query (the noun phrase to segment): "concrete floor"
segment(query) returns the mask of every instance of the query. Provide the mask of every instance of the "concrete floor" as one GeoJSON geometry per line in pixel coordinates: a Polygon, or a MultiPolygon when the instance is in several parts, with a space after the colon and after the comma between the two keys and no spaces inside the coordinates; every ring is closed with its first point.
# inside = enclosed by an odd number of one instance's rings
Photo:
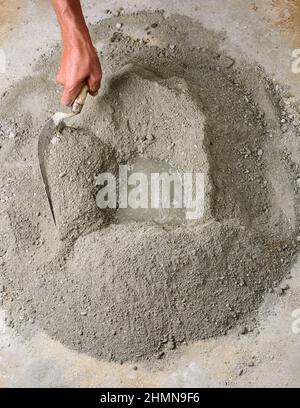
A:
{"type": "MultiPolygon", "coordinates": [[[[165,386],[198,387],[228,386],[237,387],[300,387],[300,334],[296,334],[297,330],[296,320],[300,312],[300,259],[292,270],[292,276],[288,282],[290,289],[283,298],[271,293],[267,295],[260,311],[259,329],[244,336],[237,336],[237,330],[222,338],[204,341],[182,349],[170,359],[152,367],[140,365],[136,371],[131,364],[120,365],[100,362],[87,356],[72,352],[41,333],[26,342],[4,325],[5,311],[0,311],[0,387],[158,387],[165,386]]],[[[297,33],[293,27],[293,20],[297,14],[290,1],[259,0],[255,1],[219,0],[188,0],[184,2],[176,0],[107,1],[82,0],[88,21],[92,23],[106,17],[105,8],[114,11],[121,7],[130,12],[146,9],[164,9],[167,14],[180,13],[195,18],[208,28],[216,30],[225,36],[224,47],[234,56],[241,53],[264,67],[277,81],[289,86],[293,94],[300,98],[300,78],[291,71],[291,52],[297,45],[297,33]]],[[[14,81],[30,74],[37,59],[59,40],[59,30],[48,0],[11,0],[8,7],[7,2],[0,1],[0,46],[4,51],[7,58],[7,74],[0,74],[0,92],[14,81]]]]}

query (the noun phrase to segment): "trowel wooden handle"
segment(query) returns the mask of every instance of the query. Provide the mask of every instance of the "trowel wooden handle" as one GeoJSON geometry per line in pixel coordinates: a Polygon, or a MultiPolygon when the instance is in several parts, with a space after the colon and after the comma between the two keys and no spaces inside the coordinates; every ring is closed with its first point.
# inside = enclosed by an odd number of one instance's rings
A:
{"type": "Polygon", "coordinates": [[[82,110],[86,100],[87,96],[89,92],[89,88],[87,84],[85,84],[82,88],[79,94],[73,104],[71,109],[73,114],[78,115],[76,114],[80,114],[82,110]]]}

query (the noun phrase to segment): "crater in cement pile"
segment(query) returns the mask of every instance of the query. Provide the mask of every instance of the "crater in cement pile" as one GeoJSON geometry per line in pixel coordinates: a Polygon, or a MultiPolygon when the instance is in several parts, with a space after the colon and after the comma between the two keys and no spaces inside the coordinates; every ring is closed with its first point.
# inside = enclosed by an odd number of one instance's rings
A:
{"type": "MultiPolygon", "coordinates": [[[[127,194],[128,198],[133,193],[134,202],[138,193],[137,201],[141,202],[140,196],[144,199],[139,208],[134,207],[119,208],[116,214],[115,220],[119,223],[140,222],[150,222],[165,225],[180,225],[185,224],[188,216],[189,215],[184,207],[184,182],[183,175],[176,169],[166,162],[159,161],[148,159],[141,157],[135,157],[131,162],[127,163],[125,176],[126,184],[127,194]],[[154,197],[158,197],[157,201],[153,207],[154,197]],[[157,178],[162,181],[156,182],[157,178]],[[133,183],[128,186],[131,181],[133,183]]],[[[202,199],[197,203],[192,203],[191,207],[192,215],[198,216],[197,209],[197,204],[202,208],[202,199]]]]}
{"type": "MultiPolygon", "coordinates": [[[[35,215],[38,210],[49,215],[39,176],[29,180],[24,178],[15,186],[15,197],[10,210],[11,229],[18,229],[23,220],[32,220],[26,224],[26,234],[14,233],[15,238],[40,234],[40,244],[22,251],[23,245],[17,244],[25,261],[21,269],[14,260],[7,257],[4,275],[15,300],[8,306],[17,326],[25,330],[27,320],[34,317],[42,329],[68,346],[100,358],[120,361],[148,359],[188,342],[223,334],[257,310],[265,292],[284,277],[293,259],[295,221],[293,189],[277,142],[280,138],[280,111],[268,80],[249,66],[234,71],[227,57],[218,50],[212,33],[207,32],[200,26],[196,27],[204,44],[195,49],[190,49],[184,28],[195,24],[186,18],[166,19],[157,16],[163,28],[159,35],[177,37],[181,47],[162,53],[159,47],[150,47],[120,34],[116,43],[103,61],[106,71],[114,72],[100,97],[89,101],[82,115],[75,120],[77,129],[68,130],[61,136],[62,150],[54,148],[50,157],[53,172],[51,178],[52,191],[63,235],[70,237],[57,248],[48,218],[36,221],[35,215]],[[100,171],[115,171],[113,164],[125,164],[137,158],[166,163],[181,172],[196,172],[205,174],[205,205],[203,218],[180,225],[157,225],[150,220],[116,225],[116,220],[95,209],[92,180],[100,171]],[[135,64],[123,68],[129,51],[135,64]],[[35,185],[40,194],[37,201],[30,194],[35,185]],[[73,201],[74,193],[82,195],[82,200],[73,201]],[[24,207],[24,194],[29,203],[24,207]],[[20,310],[25,318],[19,321],[20,310]],[[65,171],[73,176],[62,176],[65,171]]],[[[116,22],[112,19],[95,27],[94,36],[102,38],[116,22]]],[[[145,26],[145,16],[122,16],[123,24],[145,26]]],[[[37,160],[31,155],[34,140],[20,150],[27,160],[37,160]]],[[[3,179],[8,178],[6,167],[2,167],[3,179]]],[[[22,95],[18,94],[19,106],[22,106],[22,95]]]]}

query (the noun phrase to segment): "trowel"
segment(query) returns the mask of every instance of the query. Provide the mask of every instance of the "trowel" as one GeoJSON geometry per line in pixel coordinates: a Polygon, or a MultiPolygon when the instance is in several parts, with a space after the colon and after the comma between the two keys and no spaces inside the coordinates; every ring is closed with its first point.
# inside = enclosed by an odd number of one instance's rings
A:
{"type": "Polygon", "coordinates": [[[81,90],[71,107],[71,112],[67,113],[63,113],[59,112],[54,114],[54,115],[45,125],[40,135],[38,143],[38,156],[40,168],[41,173],[46,194],[49,205],[54,223],[56,226],[56,221],[54,211],[53,204],[51,199],[50,188],[47,175],[45,161],[47,151],[52,139],[54,131],[65,126],[64,123],[65,119],[73,117],[81,113],[87,97],[89,90],[88,86],[84,85],[81,90]]]}

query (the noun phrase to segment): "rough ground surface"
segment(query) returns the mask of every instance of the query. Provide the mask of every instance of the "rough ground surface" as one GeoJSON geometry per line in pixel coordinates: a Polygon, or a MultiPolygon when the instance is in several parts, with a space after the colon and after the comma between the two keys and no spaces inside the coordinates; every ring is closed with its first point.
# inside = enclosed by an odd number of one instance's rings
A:
{"type": "MultiPolygon", "coordinates": [[[[56,85],[52,82],[58,59],[58,50],[41,62],[34,79],[28,78],[13,86],[2,101],[1,118],[1,226],[1,276],[5,291],[4,301],[12,316],[11,324],[26,334],[29,324],[36,323],[53,337],[73,348],[104,359],[123,360],[139,360],[156,356],[183,343],[226,333],[232,327],[252,318],[264,295],[285,276],[291,264],[296,247],[297,212],[295,192],[296,170],[282,148],[281,136],[283,132],[295,132],[292,122],[282,111],[280,99],[261,70],[236,63],[218,50],[218,38],[187,18],[177,16],[166,19],[159,13],[143,14],[108,20],[94,27],[94,37],[101,39],[111,33],[107,42],[98,44],[107,76],[129,63],[135,64],[111,77],[100,98],[89,102],[82,116],[73,123],[74,129],[67,133],[58,157],[51,151],[52,192],[61,221],[60,234],[67,239],[60,242],[51,221],[38,170],[35,148],[40,129],[46,119],[49,109],[58,108],[56,85]],[[207,179],[206,216],[199,222],[174,228],[146,224],[116,225],[95,228],[94,196],[87,191],[100,168],[123,162],[138,154],[148,158],[167,161],[181,171],[204,171],[207,179]],[[72,193],[75,189],[85,197],[87,208],[94,208],[88,226],[98,230],[74,240],[74,224],[85,227],[83,201],[74,203],[72,193]],[[114,30],[120,20],[124,25],[145,24],[145,39],[141,42],[114,30]],[[70,139],[73,132],[78,142],[82,133],[91,138],[86,152],[93,150],[91,165],[84,163],[85,157],[70,139]],[[194,50],[186,41],[184,29],[187,25],[201,36],[203,44],[194,50]],[[151,33],[154,29],[161,46],[151,42],[151,33]],[[60,177],[69,166],[68,177],[60,177]],[[73,149],[78,160],[71,161],[73,149]],[[65,194],[62,200],[60,193],[62,186],[65,194]],[[68,207],[63,211],[63,201],[68,207]],[[69,176],[78,172],[79,177],[69,176]],[[99,150],[93,148],[99,142],[99,150]]],[[[99,217],[107,223],[108,219],[99,212],[99,217]]]]}

